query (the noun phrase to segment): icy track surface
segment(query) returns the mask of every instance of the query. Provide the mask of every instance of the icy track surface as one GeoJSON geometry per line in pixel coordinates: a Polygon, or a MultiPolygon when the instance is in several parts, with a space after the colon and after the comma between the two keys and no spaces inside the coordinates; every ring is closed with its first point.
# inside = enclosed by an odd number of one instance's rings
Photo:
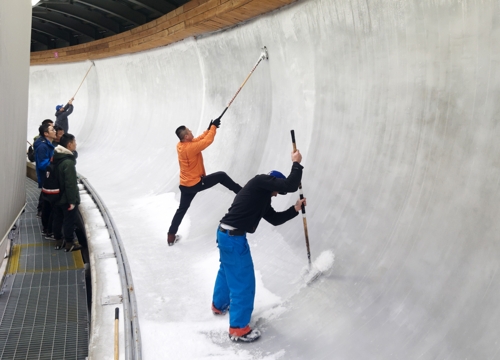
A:
{"type": "MultiPolygon", "coordinates": [[[[145,359],[494,359],[500,356],[498,337],[499,304],[500,160],[499,96],[500,92],[500,8],[497,1],[367,1],[312,0],[299,2],[233,29],[147,52],[97,61],[74,101],[75,111],[70,117],[70,132],[77,136],[79,155],[77,169],[93,184],[110,209],[124,241],[135,284],[145,359]],[[213,145],[204,152],[206,172],[225,171],[243,186],[254,175],[275,169],[289,173],[291,145],[290,130],[294,129],[305,167],[302,184],[308,201],[307,218],[313,263],[326,272],[310,285],[305,287],[307,259],[301,216],[277,228],[262,222],[256,234],[249,236],[257,276],[257,292],[253,320],[262,328],[262,338],[254,344],[232,344],[227,337],[228,318],[215,318],[209,309],[218,263],[215,235],[217,224],[232,202],[233,195],[220,185],[197,195],[179,231],[183,238],[174,248],[166,245],[166,233],[179,200],[175,129],[184,123],[198,135],[221,113],[259,57],[265,44],[270,58],[262,62],[225,115],[213,145]]],[[[91,63],[31,67],[28,139],[34,136],[42,119],[54,118],[55,106],[70,99],[91,63]]],[[[272,200],[277,210],[288,208],[298,197],[297,193],[272,200]]]]}

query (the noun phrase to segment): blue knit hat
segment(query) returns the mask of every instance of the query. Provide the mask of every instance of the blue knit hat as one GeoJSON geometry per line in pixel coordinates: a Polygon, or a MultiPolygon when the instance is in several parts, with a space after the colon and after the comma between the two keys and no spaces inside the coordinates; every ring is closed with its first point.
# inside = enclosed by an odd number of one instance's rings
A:
{"type": "Polygon", "coordinates": [[[286,177],[280,172],[276,170],[273,170],[269,172],[268,175],[270,175],[276,178],[281,179],[286,179],[286,177]]]}
{"type": "MultiPolygon", "coordinates": [[[[280,172],[276,170],[273,170],[269,172],[268,175],[272,176],[278,179],[286,179],[286,176],[284,175],[280,172]]],[[[279,192],[280,195],[285,195],[288,193],[286,192],[279,192]]]]}
{"type": "Polygon", "coordinates": [[[57,105],[56,107],[56,111],[58,111],[65,106],[63,105],[57,105]]]}

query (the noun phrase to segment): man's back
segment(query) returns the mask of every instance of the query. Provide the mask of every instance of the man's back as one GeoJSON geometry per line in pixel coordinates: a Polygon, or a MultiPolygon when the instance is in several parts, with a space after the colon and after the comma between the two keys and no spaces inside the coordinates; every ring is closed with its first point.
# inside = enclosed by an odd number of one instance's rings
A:
{"type": "Polygon", "coordinates": [[[63,129],[64,133],[68,133],[69,128],[68,117],[72,112],[73,110],[73,105],[71,104],[67,104],[64,109],[66,110],[62,111],[56,111],[55,115],[56,117],[55,125],[56,125],[63,129]]]}
{"type": "Polygon", "coordinates": [[[293,163],[290,175],[285,179],[278,179],[273,176],[263,174],[257,175],[248,182],[236,196],[226,215],[221,219],[221,223],[223,223],[245,231],[251,233],[255,231],[261,219],[263,218],[274,225],[281,224],[294,214],[278,213],[272,208],[271,203],[272,193],[276,191],[282,193],[297,191],[302,175],[302,166],[298,163],[293,163]]]}

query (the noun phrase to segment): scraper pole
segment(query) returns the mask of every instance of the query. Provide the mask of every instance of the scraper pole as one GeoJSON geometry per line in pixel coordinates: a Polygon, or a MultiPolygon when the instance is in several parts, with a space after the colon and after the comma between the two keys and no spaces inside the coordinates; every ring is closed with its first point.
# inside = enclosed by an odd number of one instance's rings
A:
{"type": "Polygon", "coordinates": [[[119,308],[117,307],[116,306],[115,310],[114,339],[114,358],[115,360],[119,360],[119,308]]]}
{"type": "MultiPolygon", "coordinates": [[[[302,214],[304,231],[306,244],[309,269],[311,268],[311,258],[308,231],[305,208],[304,204],[302,204],[301,210],[302,214]]],[[[294,130],[291,130],[291,134],[293,149],[294,153],[297,149],[296,146],[295,135],[294,130]]],[[[301,200],[304,198],[302,186],[301,182],[299,185],[299,195],[301,200]]]]}
{"type": "Polygon", "coordinates": [[[73,97],[72,98],[74,99],[80,88],[87,76],[90,71],[94,65],[95,65],[93,61],[92,62],[91,60],[92,64],[89,68],[83,79],[75,93],[73,97]]]}
{"type": "Polygon", "coordinates": [[[250,77],[262,60],[267,59],[268,59],[268,54],[267,49],[265,46],[261,49],[263,50],[258,60],[244,81],[235,94],[219,117],[220,120],[227,110],[231,105],[239,93],[250,77]]]}

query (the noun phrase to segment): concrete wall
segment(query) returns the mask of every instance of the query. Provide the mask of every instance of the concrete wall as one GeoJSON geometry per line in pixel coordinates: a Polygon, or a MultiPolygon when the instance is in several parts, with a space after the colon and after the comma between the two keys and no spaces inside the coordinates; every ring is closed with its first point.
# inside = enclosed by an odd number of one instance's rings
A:
{"type": "MultiPolygon", "coordinates": [[[[10,1],[2,0],[0,4],[0,125],[2,137],[0,144],[0,164],[2,168],[0,176],[0,242],[4,239],[25,204],[26,151],[27,147],[26,140],[28,105],[30,49],[31,5],[29,0],[10,1]]],[[[0,255],[0,260],[4,257],[0,255]]]]}

